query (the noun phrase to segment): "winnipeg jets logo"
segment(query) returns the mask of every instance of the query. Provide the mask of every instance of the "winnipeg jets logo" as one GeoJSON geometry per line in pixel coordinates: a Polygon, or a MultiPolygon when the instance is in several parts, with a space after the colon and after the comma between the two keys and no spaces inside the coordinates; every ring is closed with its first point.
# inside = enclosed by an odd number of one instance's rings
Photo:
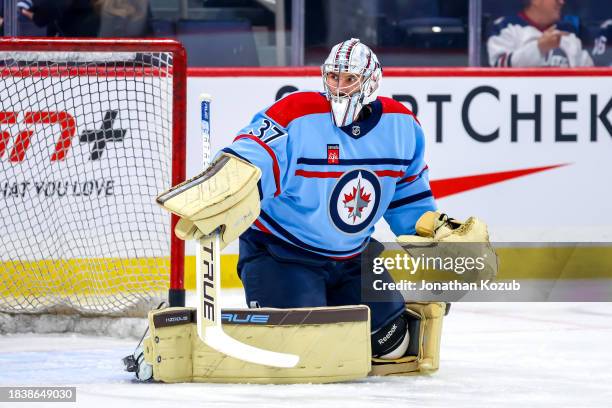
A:
{"type": "Polygon", "coordinates": [[[371,193],[365,193],[364,191],[365,187],[362,187],[362,177],[360,172],[359,174],[357,184],[353,189],[352,193],[344,195],[344,199],[343,202],[346,208],[349,212],[348,217],[355,223],[356,220],[362,218],[364,209],[367,207],[371,200],[371,193]]]}
{"type": "Polygon", "coordinates": [[[355,169],[343,174],[333,188],[328,206],[330,218],[333,224],[341,231],[350,234],[359,233],[371,225],[376,215],[380,199],[380,183],[376,175],[368,169],[355,169]]]}

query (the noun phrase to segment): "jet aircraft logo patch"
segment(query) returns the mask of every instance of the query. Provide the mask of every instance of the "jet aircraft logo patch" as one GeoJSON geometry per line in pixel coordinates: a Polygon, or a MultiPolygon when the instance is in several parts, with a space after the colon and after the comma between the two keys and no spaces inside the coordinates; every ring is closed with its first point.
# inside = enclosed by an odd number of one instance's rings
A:
{"type": "Polygon", "coordinates": [[[355,169],[343,174],[333,188],[329,204],[329,214],[333,224],[340,230],[348,234],[353,234],[358,233],[370,226],[372,221],[375,217],[380,200],[380,182],[375,174],[369,170],[365,169],[355,169]]]}

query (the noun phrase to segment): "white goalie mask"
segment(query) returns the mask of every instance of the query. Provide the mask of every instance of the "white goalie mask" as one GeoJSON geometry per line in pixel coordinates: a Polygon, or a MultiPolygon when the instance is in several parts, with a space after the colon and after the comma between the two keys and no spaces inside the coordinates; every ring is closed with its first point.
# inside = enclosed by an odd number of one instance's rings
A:
{"type": "Polygon", "coordinates": [[[338,127],[349,125],[355,121],[364,106],[376,100],[382,76],[382,69],[376,56],[369,47],[361,43],[359,39],[352,38],[334,46],[321,68],[325,92],[327,98],[331,104],[333,120],[338,127]],[[344,77],[345,81],[341,81],[341,73],[352,74],[344,77]]]}

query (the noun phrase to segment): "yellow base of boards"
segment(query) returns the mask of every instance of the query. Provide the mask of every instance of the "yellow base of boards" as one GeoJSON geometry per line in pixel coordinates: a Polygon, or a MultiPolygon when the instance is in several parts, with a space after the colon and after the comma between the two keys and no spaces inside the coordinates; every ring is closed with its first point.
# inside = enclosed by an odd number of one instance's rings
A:
{"type": "MultiPolygon", "coordinates": [[[[577,279],[612,279],[612,246],[558,246],[556,247],[515,247],[495,248],[499,258],[499,268],[497,280],[550,279],[562,279],[566,280],[577,279]]],[[[242,284],[237,274],[236,270],[238,254],[222,255],[221,263],[222,275],[222,288],[241,288],[242,284]]],[[[185,262],[185,289],[195,289],[195,257],[187,256],[185,262]]]]}
{"type": "MultiPolygon", "coordinates": [[[[42,260],[34,261],[0,261],[0,298],[20,297],[25,298],[54,295],[67,295],[82,294],[95,296],[148,291],[162,291],[168,288],[169,259],[165,258],[125,259],[101,259],[42,260]]],[[[497,280],[527,279],[612,279],[612,246],[586,246],[524,247],[495,248],[500,260],[497,280]]],[[[229,254],[221,256],[222,288],[239,288],[243,286],[236,272],[238,254],[229,254]]],[[[185,256],[185,290],[195,290],[195,256],[185,256]]]]}

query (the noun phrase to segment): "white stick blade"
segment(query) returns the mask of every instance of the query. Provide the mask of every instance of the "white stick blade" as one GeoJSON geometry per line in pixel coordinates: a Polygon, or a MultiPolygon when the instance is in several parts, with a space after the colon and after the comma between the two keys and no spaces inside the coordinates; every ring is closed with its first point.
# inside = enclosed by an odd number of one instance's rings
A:
{"type": "Polygon", "coordinates": [[[291,354],[275,352],[254,347],[240,342],[226,334],[220,327],[208,327],[205,332],[205,343],[212,348],[222,353],[234,358],[256,364],[282,368],[291,368],[296,366],[299,361],[299,356],[291,354]]]}

